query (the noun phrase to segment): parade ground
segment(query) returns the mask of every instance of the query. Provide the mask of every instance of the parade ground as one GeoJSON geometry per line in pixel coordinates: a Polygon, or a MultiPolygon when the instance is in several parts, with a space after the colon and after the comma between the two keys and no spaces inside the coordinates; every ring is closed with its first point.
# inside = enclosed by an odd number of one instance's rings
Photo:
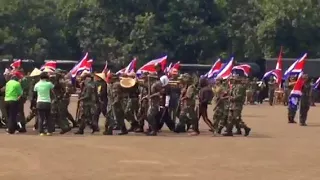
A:
{"type": "MultiPolygon", "coordinates": [[[[56,134],[51,137],[41,137],[31,130],[33,123],[28,124],[28,134],[7,135],[3,129],[0,130],[0,180],[110,180],[114,179],[125,180],[131,179],[146,180],[179,179],[202,180],[206,179],[237,180],[318,180],[320,175],[320,139],[320,126],[319,107],[310,107],[307,127],[301,127],[297,124],[287,124],[287,108],[281,105],[270,106],[266,103],[262,105],[248,105],[244,107],[243,120],[253,129],[249,137],[238,136],[230,137],[213,136],[201,119],[201,134],[196,137],[190,137],[186,134],[175,134],[165,129],[156,137],[147,137],[143,135],[131,134],[127,136],[104,136],[100,134],[91,135],[88,128],[85,136],[77,136],[70,133],[63,135],[56,134]]],[[[74,101],[69,108],[74,116],[76,108],[74,101]]],[[[102,116],[100,122],[102,131],[104,120],[102,116]]],[[[211,107],[209,107],[209,118],[212,119],[211,107]]],[[[29,104],[25,104],[28,110],[29,104]]]]}

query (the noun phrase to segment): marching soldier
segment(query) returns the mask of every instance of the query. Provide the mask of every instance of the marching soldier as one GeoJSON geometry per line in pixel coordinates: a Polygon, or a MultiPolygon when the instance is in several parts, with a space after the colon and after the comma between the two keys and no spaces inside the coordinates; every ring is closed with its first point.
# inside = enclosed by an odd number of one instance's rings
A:
{"type": "Polygon", "coordinates": [[[107,99],[108,97],[107,104],[106,120],[105,123],[105,129],[103,133],[105,135],[113,135],[113,130],[116,124],[114,117],[113,110],[113,97],[114,97],[112,93],[113,85],[114,84],[116,80],[118,80],[116,76],[112,74],[109,74],[107,78],[107,99]]]}
{"type": "Polygon", "coordinates": [[[137,82],[135,73],[130,73],[127,78],[125,78],[121,79],[120,83],[126,92],[127,96],[127,102],[124,111],[125,115],[125,119],[130,122],[131,126],[128,130],[130,132],[131,132],[135,131],[138,127],[139,126],[137,121],[136,118],[137,113],[138,115],[139,105],[139,96],[140,92],[139,91],[139,87],[137,82]]]}
{"type": "Polygon", "coordinates": [[[213,89],[214,95],[214,101],[215,106],[213,110],[214,111],[213,116],[213,125],[214,131],[212,132],[220,134],[223,128],[226,124],[225,120],[227,115],[225,111],[228,99],[228,91],[224,85],[222,84],[222,80],[220,79],[218,79],[213,89]]]}
{"type": "Polygon", "coordinates": [[[245,130],[245,136],[248,136],[250,132],[251,129],[247,127],[245,123],[240,119],[241,115],[241,107],[243,104],[243,95],[245,94],[242,89],[240,84],[238,84],[239,81],[234,78],[236,77],[232,77],[232,86],[229,99],[230,101],[229,109],[227,126],[226,133],[222,135],[227,136],[233,136],[233,134],[232,130],[234,125],[239,124],[240,124],[241,128],[244,128],[245,130]]]}
{"type": "Polygon", "coordinates": [[[200,133],[199,128],[199,124],[197,116],[195,110],[195,101],[196,91],[195,86],[191,83],[193,83],[193,81],[192,77],[188,74],[184,74],[182,77],[182,81],[185,82],[185,86],[182,91],[180,100],[182,104],[181,106],[181,110],[179,118],[179,123],[178,123],[176,131],[179,132],[186,132],[186,124],[189,123],[193,126],[192,127],[193,132],[189,134],[192,135],[197,135],[200,133]]]}
{"type": "Polygon", "coordinates": [[[90,73],[90,72],[83,71],[82,76],[82,77],[84,81],[84,87],[80,95],[79,101],[81,105],[80,104],[81,110],[80,108],[79,130],[74,134],[78,134],[80,135],[84,134],[84,130],[86,126],[87,123],[91,123],[92,134],[98,131],[98,125],[94,118],[94,114],[97,110],[97,105],[98,97],[96,84],[94,82],[93,77],[90,73]]]}
{"type": "Polygon", "coordinates": [[[65,87],[62,81],[61,80],[61,75],[58,73],[51,73],[51,74],[49,77],[50,81],[54,84],[53,93],[54,91],[54,96],[52,99],[51,107],[51,111],[52,121],[61,128],[60,134],[64,134],[70,131],[71,129],[69,126],[69,124],[66,119],[67,118],[60,115],[64,115],[63,111],[66,111],[66,107],[63,102],[63,97],[65,93],[65,87]]]}
{"type": "Polygon", "coordinates": [[[107,85],[105,79],[105,73],[98,73],[93,77],[95,77],[95,81],[97,85],[98,103],[97,111],[95,113],[95,120],[98,125],[99,123],[99,117],[101,113],[105,116],[106,116],[107,98],[107,85]]]}
{"type": "Polygon", "coordinates": [[[305,74],[303,76],[305,82],[302,89],[302,93],[300,103],[301,103],[300,108],[300,114],[299,121],[301,126],[306,126],[307,124],[306,125],[308,111],[309,111],[311,103],[310,101],[311,91],[312,88],[308,78],[308,76],[309,75],[305,74]]]}
{"type": "Polygon", "coordinates": [[[120,82],[114,82],[111,89],[112,93],[112,109],[111,107],[115,120],[117,121],[117,125],[118,125],[120,129],[120,133],[117,134],[119,135],[124,135],[128,134],[128,132],[124,120],[125,116],[122,103],[123,103],[123,90],[120,84],[120,82]]]}
{"type": "Polygon", "coordinates": [[[139,124],[139,126],[136,130],[135,132],[139,133],[144,131],[144,122],[147,121],[147,117],[148,105],[148,99],[146,98],[144,99],[142,98],[148,95],[148,88],[149,88],[147,84],[148,79],[148,74],[143,74],[141,78],[142,80],[142,81],[139,85],[139,104],[140,102],[137,116],[137,120],[139,124]]]}
{"type": "MultiPolygon", "coordinates": [[[[150,93],[152,94],[146,96],[142,98],[142,100],[147,99],[149,100],[148,108],[147,113],[147,119],[149,126],[149,132],[146,133],[146,135],[151,136],[156,136],[158,131],[158,126],[157,117],[159,113],[160,103],[160,92],[162,88],[163,85],[166,85],[164,80],[163,84],[162,82],[158,80],[151,85],[150,93]]],[[[167,81],[169,81],[168,79],[167,81]]]]}

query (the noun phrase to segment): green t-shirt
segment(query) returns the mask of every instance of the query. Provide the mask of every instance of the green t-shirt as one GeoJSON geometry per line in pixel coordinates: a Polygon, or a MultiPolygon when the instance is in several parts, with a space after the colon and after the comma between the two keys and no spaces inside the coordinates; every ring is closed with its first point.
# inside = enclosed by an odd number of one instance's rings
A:
{"type": "Polygon", "coordinates": [[[20,96],[21,96],[23,92],[20,82],[19,82],[15,80],[10,80],[6,83],[5,92],[5,101],[17,101],[19,97],[20,96]]]}
{"type": "Polygon", "coordinates": [[[48,102],[50,103],[51,101],[50,94],[51,90],[55,87],[54,86],[51,82],[43,80],[40,80],[39,82],[35,84],[34,88],[34,91],[38,92],[37,93],[37,102],[48,102]]]}

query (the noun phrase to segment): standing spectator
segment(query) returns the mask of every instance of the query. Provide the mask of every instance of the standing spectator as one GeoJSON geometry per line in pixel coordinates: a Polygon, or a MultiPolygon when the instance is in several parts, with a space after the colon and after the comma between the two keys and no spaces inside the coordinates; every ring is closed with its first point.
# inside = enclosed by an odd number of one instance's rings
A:
{"type": "Polygon", "coordinates": [[[20,97],[22,96],[23,92],[21,85],[19,81],[19,78],[21,78],[21,73],[17,72],[13,72],[11,77],[9,81],[6,83],[5,90],[5,99],[6,109],[8,117],[8,124],[7,122],[8,132],[10,134],[14,134],[16,130],[19,130],[17,123],[18,105],[20,97]]]}
{"type": "Polygon", "coordinates": [[[54,86],[49,80],[49,76],[46,72],[42,72],[40,75],[40,81],[35,84],[34,88],[34,92],[37,93],[37,107],[39,119],[38,124],[38,129],[41,137],[42,136],[44,135],[51,136],[53,131],[54,131],[54,124],[51,120],[50,116],[51,104],[51,93],[54,86]],[[45,134],[44,128],[44,124],[46,124],[47,129],[47,133],[45,134]]]}

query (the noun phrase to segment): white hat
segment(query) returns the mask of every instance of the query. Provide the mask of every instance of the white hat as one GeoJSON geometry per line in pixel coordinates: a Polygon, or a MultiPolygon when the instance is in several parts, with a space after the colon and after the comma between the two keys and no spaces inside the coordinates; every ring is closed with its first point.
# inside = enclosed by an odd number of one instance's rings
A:
{"type": "Polygon", "coordinates": [[[50,73],[54,71],[48,68],[44,68],[43,72],[45,72],[50,73]]]}
{"type": "Polygon", "coordinates": [[[82,77],[88,74],[90,74],[90,71],[86,70],[83,70],[80,76],[82,77]]]}
{"type": "Polygon", "coordinates": [[[160,77],[160,82],[161,82],[163,87],[167,85],[168,85],[169,82],[169,78],[165,75],[164,75],[160,77]]]}
{"type": "Polygon", "coordinates": [[[29,76],[32,77],[38,76],[43,72],[37,68],[34,68],[34,69],[29,76]]]}

